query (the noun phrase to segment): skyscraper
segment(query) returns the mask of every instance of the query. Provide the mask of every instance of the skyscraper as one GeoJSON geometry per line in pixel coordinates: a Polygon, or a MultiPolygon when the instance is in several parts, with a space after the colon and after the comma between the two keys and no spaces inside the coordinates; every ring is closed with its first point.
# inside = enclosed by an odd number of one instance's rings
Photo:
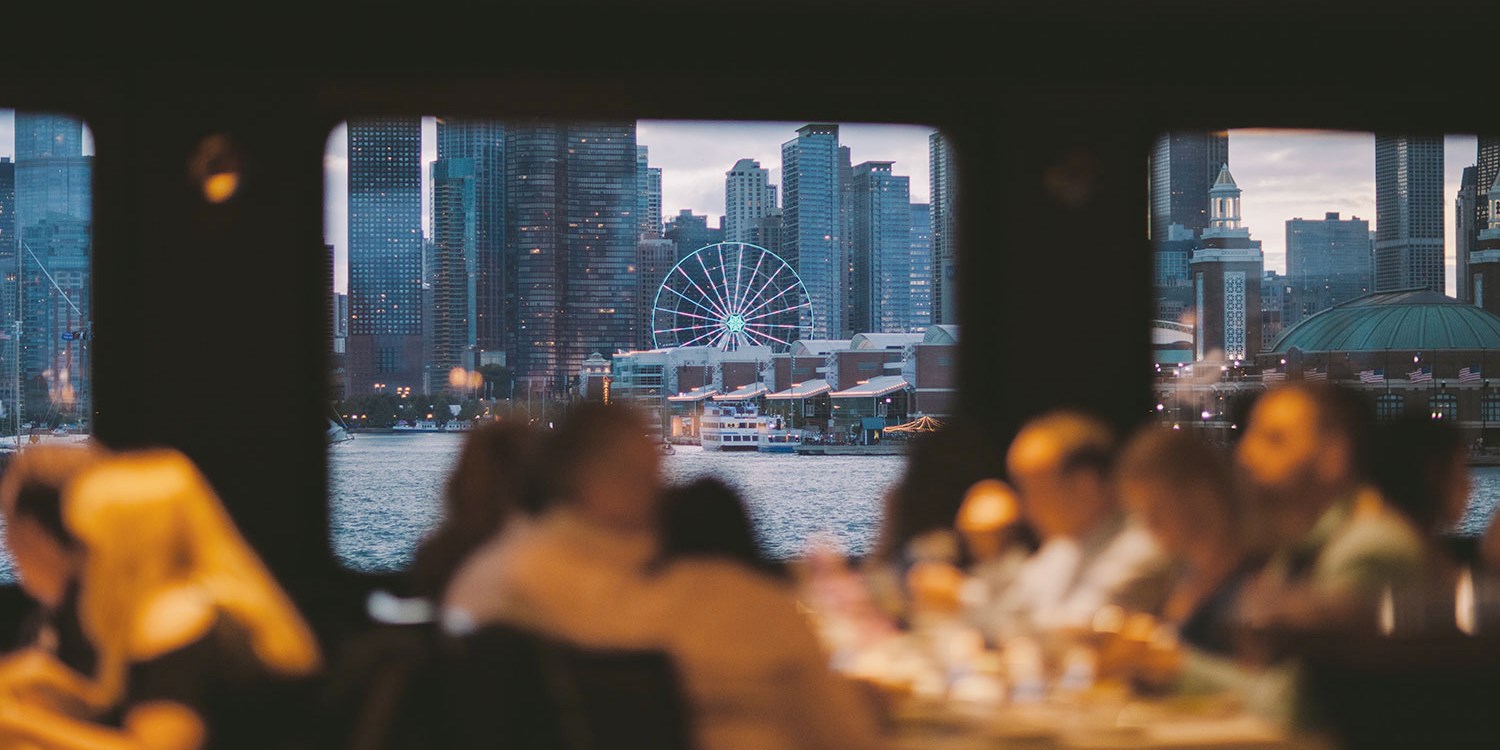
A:
{"type": "Polygon", "coordinates": [[[637,328],[637,348],[651,348],[655,346],[653,335],[653,313],[656,295],[666,275],[677,261],[677,250],[674,242],[655,233],[648,233],[641,236],[637,243],[636,262],[637,288],[635,307],[638,314],[637,328]]]}
{"type": "Polygon", "coordinates": [[[1195,361],[1243,361],[1259,353],[1262,323],[1260,293],[1263,274],[1263,259],[1259,242],[1251,239],[1249,230],[1241,226],[1240,200],[1242,195],[1226,165],[1221,168],[1220,174],[1209,194],[1209,222],[1201,236],[1201,246],[1194,254],[1189,266],[1194,278],[1196,304],[1195,361]]]}
{"type": "Polygon", "coordinates": [[[505,217],[505,171],[504,167],[505,127],[500,121],[439,117],[437,121],[437,159],[468,159],[472,162],[475,211],[473,266],[474,281],[472,326],[479,364],[504,364],[507,310],[513,302],[513,292],[507,280],[513,261],[506,256],[505,217]]]}
{"type": "Polygon", "coordinates": [[[1178,224],[1197,234],[1209,226],[1209,192],[1224,165],[1229,161],[1228,131],[1172,131],[1159,137],[1152,152],[1150,167],[1150,230],[1152,239],[1164,239],[1169,225],[1178,224]]]}
{"type": "Polygon", "coordinates": [[[1479,207],[1482,201],[1477,181],[1477,165],[1463,168],[1458,194],[1455,200],[1455,238],[1456,284],[1455,295],[1460,302],[1472,302],[1472,281],[1469,271],[1470,254],[1476,245],[1479,231],[1478,221],[1483,214],[1479,207]]]}
{"type": "Polygon", "coordinates": [[[1480,135],[1477,140],[1476,159],[1477,172],[1476,176],[1477,202],[1474,226],[1475,236],[1489,227],[1490,203],[1498,196],[1490,195],[1491,187],[1500,175],[1500,135],[1480,135]]]}
{"type": "Polygon", "coordinates": [[[15,163],[8,157],[0,157],[0,327],[7,335],[0,343],[0,398],[9,410],[14,398],[14,359],[18,342],[8,335],[14,332],[12,326],[15,319],[18,270],[16,261],[17,239],[15,213],[15,163]]]}
{"type": "Polygon", "coordinates": [[[910,245],[910,276],[911,314],[908,330],[915,332],[924,331],[933,322],[932,281],[932,244],[930,203],[915,203],[910,205],[911,214],[910,245]]]}
{"type": "Polygon", "coordinates": [[[761,218],[748,230],[746,242],[766,249],[778,255],[783,255],[782,227],[783,223],[781,210],[776,208],[773,212],[761,218]]]}
{"type": "Polygon", "coordinates": [[[635,215],[639,199],[635,122],[531,122],[510,124],[507,131],[507,205],[511,252],[516,260],[516,323],[510,366],[530,390],[560,393],[591,351],[610,352],[636,345],[638,324],[636,258],[639,223],[635,215]]]}
{"type": "Polygon", "coordinates": [[[1374,277],[1375,291],[1421,288],[1445,293],[1444,242],[1444,144],[1441,136],[1378,135],[1376,139],[1376,238],[1374,250],[1374,277]]]}
{"type": "Polygon", "coordinates": [[[678,214],[666,223],[664,237],[671,240],[675,243],[679,260],[702,247],[724,241],[724,232],[722,227],[712,228],[708,226],[708,216],[694,214],[690,209],[681,209],[678,214]]]}
{"type": "Polygon", "coordinates": [[[1500,314],[1500,172],[1488,191],[1488,201],[1487,214],[1490,218],[1486,227],[1480,230],[1470,260],[1471,287],[1473,304],[1493,313],[1500,314]]]}
{"type": "Polygon", "coordinates": [[[478,366],[476,354],[476,279],[475,266],[478,216],[476,166],[474,160],[463,158],[440,158],[431,164],[432,218],[432,234],[429,282],[432,292],[430,336],[428,357],[432,388],[440,389],[450,384],[450,374],[454,368],[472,369],[478,366]]]}
{"type": "Polygon", "coordinates": [[[423,238],[421,232],[421,122],[416,116],[351,119],[348,124],[348,289],[350,312],[347,369],[351,396],[407,389],[419,393],[423,387],[423,238]]]}
{"type": "Polygon", "coordinates": [[[14,236],[21,240],[14,263],[19,266],[22,329],[20,363],[30,411],[47,403],[46,411],[75,409],[86,414],[89,389],[88,332],[91,327],[91,276],[92,156],[83,156],[83,122],[66,116],[42,113],[17,112],[15,116],[15,181],[14,236]]]}
{"type": "Polygon", "coordinates": [[[1311,315],[1368,293],[1371,289],[1369,223],[1357,217],[1342,221],[1338,212],[1325,213],[1325,220],[1290,219],[1286,223],[1286,251],[1287,285],[1292,289],[1288,318],[1282,322],[1289,325],[1311,315]]]}
{"type": "Polygon", "coordinates": [[[852,168],[853,176],[850,185],[850,227],[852,280],[849,291],[850,317],[847,330],[851,332],[907,332],[912,328],[911,293],[911,213],[909,177],[893,175],[891,161],[867,161],[852,168]]]}
{"type": "Polygon", "coordinates": [[[746,158],[738,160],[725,175],[726,212],[723,224],[725,242],[751,242],[750,235],[763,219],[777,210],[777,187],[769,183],[769,171],[761,167],[758,161],[746,158]]]}
{"type": "Polygon", "coordinates": [[[935,132],[929,136],[930,197],[931,231],[933,252],[932,269],[932,300],[933,322],[937,324],[957,323],[955,276],[955,253],[957,242],[957,223],[955,194],[957,183],[955,163],[949,143],[941,133],[935,132]]]}
{"type": "Polygon", "coordinates": [[[813,340],[846,337],[848,262],[845,251],[842,221],[844,206],[841,178],[841,157],[837,124],[810,124],[798,129],[798,137],[782,144],[783,194],[783,248],[786,259],[797,271],[808,292],[811,302],[800,322],[813,340]]]}
{"type": "Polygon", "coordinates": [[[643,236],[649,233],[659,234],[662,230],[662,168],[649,166],[648,147],[640,144],[637,148],[637,172],[639,183],[638,204],[635,212],[639,223],[638,233],[643,236]]]}

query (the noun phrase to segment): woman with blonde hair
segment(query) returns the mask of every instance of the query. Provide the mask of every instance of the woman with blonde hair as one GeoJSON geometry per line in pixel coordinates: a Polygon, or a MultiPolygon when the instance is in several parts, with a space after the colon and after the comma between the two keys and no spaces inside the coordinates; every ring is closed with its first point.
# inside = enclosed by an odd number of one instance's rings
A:
{"type": "Polygon", "coordinates": [[[75,696],[90,719],[81,719],[45,701],[13,699],[24,692],[12,683],[9,696],[0,696],[0,746],[63,748],[140,748],[265,747],[274,741],[266,734],[287,725],[287,717],[276,710],[279,688],[318,669],[320,656],[311,631],[233,524],[204,477],[182,453],[170,450],[153,450],[109,458],[78,476],[63,492],[63,521],[83,552],[78,605],[80,625],[97,652],[97,668],[75,696]]]}

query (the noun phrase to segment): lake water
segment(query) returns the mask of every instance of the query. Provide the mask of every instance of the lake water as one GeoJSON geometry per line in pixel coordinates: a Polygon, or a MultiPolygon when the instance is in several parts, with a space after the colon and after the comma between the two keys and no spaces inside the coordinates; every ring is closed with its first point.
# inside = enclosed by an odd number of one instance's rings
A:
{"type": "MultiPolygon", "coordinates": [[[[664,474],[669,482],[680,483],[702,475],[716,475],[742,492],[765,551],[773,557],[795,556],[820,535],[830,535],[852,554],[868,552],[878,535],[884,491],[898,479],[905,459],[898,456],[808,456],[705,452],[695,446],[678,446],[676,455],[664,456],[664,474]]],[[[437,522],[440,512],[442,482],[455,459],[462,435],[432,433],[403,435],[363,434],[330,450],[331,519],[336,557],[348,567],[368,571],[388,571],[404,568],[421,536],[437,522]]]]}
{"type": "MultiPolygon", "coordinates": [[[[883,493],[898,479],[905,461],[902,457],[817,456],[705,453],[695,447],[679,446],[676,455],[664,457],[667,480],[678,483],[705,474],[717,475],[743,492],[763,545],[770,556],[794,556],[820,535],[830,535],[854,555],[868,551],[878,538],[883,493]]],[[[360,434],[355,440],[330,448],[331,519],[335,554],[346,566],[365,571],[389,571],[403,568],[423,535],[439,520],[442,484],[457,455],[462,435],[437,433],[400,435],[360,434]]],[[[1468,511],[1456,531],[1473,536],[1485,530],[1500,498],[1500,467],[1474,468],[1475,482],[1468,511]]],[[[15,579],[10,558],[0,551],[0,584],[15,579]]]]}

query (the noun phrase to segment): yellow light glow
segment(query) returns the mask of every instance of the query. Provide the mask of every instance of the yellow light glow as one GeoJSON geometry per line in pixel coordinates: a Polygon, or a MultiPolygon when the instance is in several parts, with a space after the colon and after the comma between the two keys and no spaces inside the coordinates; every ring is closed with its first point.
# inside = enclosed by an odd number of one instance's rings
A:
{"type": "Polygon", "coordinates": [[[991,478],[981,480],[973,484],[966,493],[957,518],[959,528],[966,531],[991,531],[1014,523],[1019,517],[1019,503],[1014,491],[1003,481],[991,478]]]}
{"type": "Polygon", "coordinates": [[[203,180],[202,187],[205,199],[211,203],[223,203],[230,199],[237,191],[239,180],[238,172],[222,172],[210,175],[203,180]]]}

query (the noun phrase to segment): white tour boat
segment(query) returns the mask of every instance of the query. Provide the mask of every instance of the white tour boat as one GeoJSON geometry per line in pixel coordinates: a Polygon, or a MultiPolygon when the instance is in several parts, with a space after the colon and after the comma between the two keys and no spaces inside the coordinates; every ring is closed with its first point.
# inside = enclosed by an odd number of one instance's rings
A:
{"type": "Polygon", "coordinates": [[[755,451],[759,449],[762,435],[767,431],[767,418],[761,415],[755,405],[741,402],[716,402],[705,403],[700,425],[701,448],[706,451],[755,451]]]}

